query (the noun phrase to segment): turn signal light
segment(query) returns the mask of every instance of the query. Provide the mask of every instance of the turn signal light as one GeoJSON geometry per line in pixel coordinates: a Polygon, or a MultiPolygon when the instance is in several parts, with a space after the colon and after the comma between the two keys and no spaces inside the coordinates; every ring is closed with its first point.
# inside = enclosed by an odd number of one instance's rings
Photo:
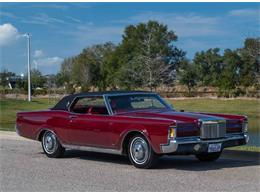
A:
{"type": "Polygon", "coordinates": [[[169,134],[170,138],[174,138],[175,136],[175,128],[174,127],[170,127],[170,131],[169,134]]]}
{"type": "Polygon", "coordinates": [[[248,132],[248,123],[249,122],[245,121],[242,126],[243,128],[243,132],[246,133],[248,132]]]}

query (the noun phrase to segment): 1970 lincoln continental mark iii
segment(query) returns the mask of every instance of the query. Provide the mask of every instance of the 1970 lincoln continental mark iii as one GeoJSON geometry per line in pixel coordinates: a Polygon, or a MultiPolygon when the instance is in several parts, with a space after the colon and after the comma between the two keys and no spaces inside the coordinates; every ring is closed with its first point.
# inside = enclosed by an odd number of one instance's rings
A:
{"type": "Polygon", "coordinates": [[[159,156],[164,155],[187,155],[194,154],[200,161],[213,161],[219,158],[224,148],[246,144],[249,139],[247,132],[247,117],[236,115],[176,111],[172,106],[167,103],[156,93],[140,91],[112,91],[108,92],[99,92],[83,93],[66,96],[62,99],[51,109],[42,111],[24,112],[17,113],[16,130],[19,135],[31,139],[41,141],[43,150],[48,157],[61,157],[66,149],[73,149],[116,154],[127,155],[133,165],[139,168],[148,168],[154,165],[159,156]]]}

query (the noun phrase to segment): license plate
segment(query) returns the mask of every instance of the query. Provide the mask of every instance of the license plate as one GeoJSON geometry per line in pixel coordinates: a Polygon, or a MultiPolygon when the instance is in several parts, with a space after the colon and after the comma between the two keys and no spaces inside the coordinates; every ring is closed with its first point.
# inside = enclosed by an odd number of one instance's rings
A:
{"type": "Polygon", "coordinates": [[[215,143],[213,144],[209,144],[208,147],[208,153],[216,152],[220,152],[221,150],[221,143],[215,143]]]}

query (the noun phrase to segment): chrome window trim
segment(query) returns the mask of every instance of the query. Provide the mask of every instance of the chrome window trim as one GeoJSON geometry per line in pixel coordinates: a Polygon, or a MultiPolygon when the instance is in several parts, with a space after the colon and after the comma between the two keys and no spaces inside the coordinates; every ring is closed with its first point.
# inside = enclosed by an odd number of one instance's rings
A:
{"type": "Polygon", "coordinates": [[[114,96],[129,95],[150,95],[148,94],[153,95],[159,95],[157,93],[153,92],[135,92],[129,93],[125,92],[127,93],[112,93],[114,94],[105,93],[102,95],[109,96],[114,96]]]}
{"type": "Polygon", "coordinates": [[[104,103],[104,105],[105,105],[108,112],[108,115],[100,114],[87,114],[87,113],[83,115],[91,115],[89,116],[93,115],[96,116],[94,115],[99,116],[107,116],[111,115],[109,110],[106,104],[106,102],[104,98],[104,94],[103,96],[101,95],[80,95],[75,97],[74,97],[69,106],[67,111],[72,114],[74,114],[79,115],[83,113],[79,113],[73,112],[71,111],[71,107],[78,97],[79,98],[89,98],[87,97],[91,98],[96,97],[103,99],[104,103]]]}
{"type": "Polygon", "coordinates": [[[136,95],[156,95],[161,103],[165,106],[166,106],[166,108],[173,110],[173,107],[170,105],[162,98],[161,97],[158,93],[152,92],[137,92],[133,93],[122,93],[108,94],[104,94],[103,96],[107,105],[107,109],[110,111],[108,112],[112,114],[110,115],[115,115],[115,113],[114,113],[108,100],[109,97],[119,96],[136,95]]]}
{"type": "MultiPolygon", "coordinates": [[[[172,107],[165,102],[157,93],[153,92],[136,92],[132,93],[117,93],[111,94],[105,93],[102,95],[95,95],[97,94],[90,95],[92,94],[86,95],[79,95],[75,96],[71,102],[69,102],[69,106],[67,107],[67,111],[70,113],[74,114],[78,114],[80,113],[75,113],[71,111],[71,107],[77,98],[92,97],[98,97],[103,98],[105,105],[109,114],[110,115],[114,115],[114,114],[110,105],[107,98],[110,96],[114,96],[129,95],[146,95],[148,94],[153,95],[157,95],[161,101],[163,101],[166,105],[172,109],[172,107]]],[[[104,116],[109,116],[107,115],[101,115],[104,116]]]]}
{"type": "Polygon", "coordinates": [[[107,109],[110,116],[115,114],[113,112],[111,106],[108,100],[106,95],[103,95],[103,98],[107,109]]]}

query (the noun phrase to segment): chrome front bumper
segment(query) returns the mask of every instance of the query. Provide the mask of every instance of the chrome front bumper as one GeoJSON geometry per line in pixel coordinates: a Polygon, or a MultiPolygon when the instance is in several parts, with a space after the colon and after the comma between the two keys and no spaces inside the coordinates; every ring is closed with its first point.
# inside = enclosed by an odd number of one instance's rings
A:
{"type": "Polygon", "coordinates": [[[204,140],[206,139],[201,139],[198,137],[182,137],[176,138],[169,140],[167,144],[162,144],[161,147],[161,152],[165,154],[176,153],[191,153],[189,154],[197,153],[206,152],[208,148],[208,144],[213,143],[222,143],[222,149],[228,147],[236,146],[241,145],[247,144],[249,140],[249,138],[248,134],[244,133],[234,133],[232,134],[227,134],[226,137],[218,139],[210,139],[204,140]]]}

